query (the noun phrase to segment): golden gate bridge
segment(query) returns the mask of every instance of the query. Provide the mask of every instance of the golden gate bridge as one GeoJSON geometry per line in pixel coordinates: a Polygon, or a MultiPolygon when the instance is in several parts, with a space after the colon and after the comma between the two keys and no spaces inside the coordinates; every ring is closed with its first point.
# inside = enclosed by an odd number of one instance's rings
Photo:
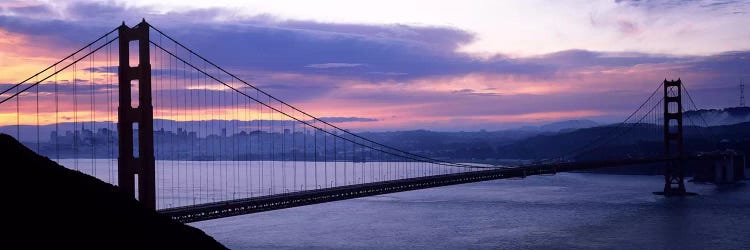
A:
{"type": "Polygon", "coordinates": [[[15,118],[15,131],[6,131],[31,149],[64,165],[117,185],[148,207],[183,222],[189,222],[403,191],[490,180],[628,165],[663,164],[665,181],[662,194],[670,196],[686,195],[684,166],[687,161],[710,160],[718,156],[684,151],[683,127],[709,126],[704,119],[682,118],[683,111],[698,109],[682,80],[664,81],[621,123],[595,128],[605,132],[591,139],[571,142],[566,154],[525,164],[499,166],[453,162],[441,159],[439,155],[425,155],[385,145],[342,128],[329,121],[319,118],[268,93],[218,65],[144,20],[133,28],[123,24],[48,67],[0,92],[0,114],[6,122],[15,118]],[[604,148],[634,142],[649,146],[646,150],[623,147],[613,152],[604,148]]]}

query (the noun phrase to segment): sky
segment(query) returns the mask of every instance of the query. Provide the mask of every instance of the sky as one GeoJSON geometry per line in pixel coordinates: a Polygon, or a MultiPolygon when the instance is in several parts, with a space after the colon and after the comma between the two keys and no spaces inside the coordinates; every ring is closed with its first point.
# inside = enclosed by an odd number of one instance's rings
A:
{"type": "MultiPolygon", "coordinates": [[[[372,131],[425,129],[445,131],[495,130],[574,119],[587,119],[605,123],[621,120],[637,107],[665,79],[682,79],[700,108],[718,108],[738,106],[740,81],[750,81],[750,1],[446,1],[172,1],[0,1],[0,88],[22,80],[124,22],[132,26],[143,18],[204,56],[267,92],[309,113],[322,117],[348,117],[340,121],[343,127],[372,131]]],[[[0,108],[0,124],[15,124],[15,109],[0,108]]],[[[98,88],[107,89],[107,84],[99,81],[98,88]]],[[[108,77],[92,74],[91,79],[108,77]]],[[[97,110],[99,119],[107,116],[97,110]]],[[[189,119],[202,119],[198,114],[189,119]]],[[[157,112],[163,118],[171,117],[157,112]]]]}

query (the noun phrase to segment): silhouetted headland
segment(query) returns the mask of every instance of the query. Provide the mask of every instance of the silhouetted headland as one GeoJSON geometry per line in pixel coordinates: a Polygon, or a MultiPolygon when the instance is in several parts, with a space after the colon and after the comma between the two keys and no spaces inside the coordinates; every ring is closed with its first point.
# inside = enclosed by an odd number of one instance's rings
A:
{"type": "Polygon", "coordinates": [[[173,221],[167,217],[146,208],[133,198],[119,191],[117,187],[76,171],[68,169],[43,156],[38,155],[8,135],[0,133],[0,156],[3,162],[3,203],[8,211],[5,215],[4,231],[8,232],[3,243],[14,248],[33,249],[45,246],[51,246],[57,249],[78,249],[82,248],[115,249],[226,249],[220,243],[196,228],[173,221]]]}

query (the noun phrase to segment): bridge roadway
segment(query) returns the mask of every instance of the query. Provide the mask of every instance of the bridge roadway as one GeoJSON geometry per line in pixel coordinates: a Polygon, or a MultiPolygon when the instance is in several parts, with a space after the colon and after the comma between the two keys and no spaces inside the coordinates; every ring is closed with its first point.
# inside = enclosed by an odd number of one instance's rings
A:
{"type": "MultiPolygon", "coordinates": [[[[470,172],[447,174],[376,182],[294,192],[226,201],[163,209],[158,212],[184,223],[207,220],[301,206],[377,195],[444,186],[509,178],[523,178],[527,176],[552,174],[562,172],[631,165],[647,164],[663,162],[676,159],[669,157],[659,157],[655,158],[643,158],[619,160],[579,162],[570,162],[543,164],[536,164],[513,167],[500,167],[470,172]]],[[[709,155],[692,155],[682,159],[689,160],[704,159],[714,157],[709,155]]]]}

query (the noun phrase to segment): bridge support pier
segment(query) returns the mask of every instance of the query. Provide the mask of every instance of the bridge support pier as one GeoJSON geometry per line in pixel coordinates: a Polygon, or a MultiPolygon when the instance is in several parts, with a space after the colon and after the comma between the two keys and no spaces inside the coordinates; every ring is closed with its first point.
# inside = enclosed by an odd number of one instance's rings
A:
{"type": "Polygon", "coordinates": [[[119,28],[119,65],[118,69],[119,91],[118,124],[119,149],[118,164],[118,185],[120,189],[135,197],[136,191],[136,181],[137,177],[138,200],[148,208],[156,209],[155,181],[155,162],[153,140],[153,111],[151,89],[151,72],[149,42],[149,24],[145,20],[132,28],[128,27],[123,23],[119,28]],[[130,50],[129,45],[131,41],[138,41],[138,66],[130,67],[130,50]],[[137,107],[133,107],[131,93],[131,81],[138,81],[138,102],[137,107]],[[137,144],[134,144],[134,124],[137,124],[137,144]]]}

